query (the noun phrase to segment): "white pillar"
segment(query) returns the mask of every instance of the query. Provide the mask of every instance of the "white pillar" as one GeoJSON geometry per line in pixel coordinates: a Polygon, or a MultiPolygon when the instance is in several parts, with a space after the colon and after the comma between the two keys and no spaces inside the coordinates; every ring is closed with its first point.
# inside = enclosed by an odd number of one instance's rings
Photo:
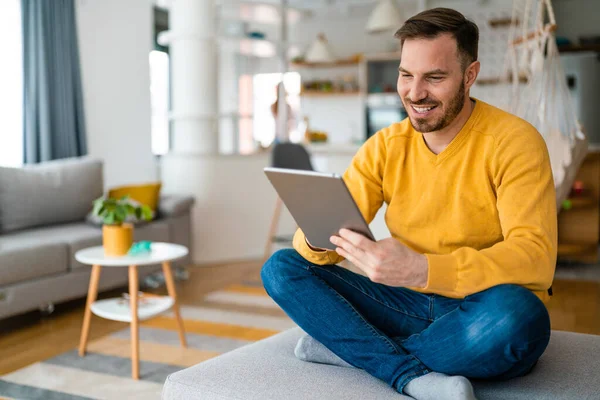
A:
{"type": "Polygon", "coordinates": [[[218,106],[217,87],[218,83],[217,68],[216,15],[215,0],[172,0],[169,15],[170,30],[167,35],[170,49],[171,63],[171,111],[172,131],[171,152],[175,154],[218,154],[218,106]]]}

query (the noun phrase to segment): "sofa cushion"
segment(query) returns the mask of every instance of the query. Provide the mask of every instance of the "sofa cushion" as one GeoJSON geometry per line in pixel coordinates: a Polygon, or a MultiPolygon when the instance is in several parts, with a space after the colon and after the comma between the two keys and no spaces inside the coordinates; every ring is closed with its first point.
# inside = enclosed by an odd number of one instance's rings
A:
{"type": "Polygon", "coordinates": [[[35,247],[35,244],[42,246],[53,244],[61,245],[65,247],[67,256],[64,267],[66,269],[71,269],[83,266],[74,259],[75,252],[86,247],[102,245],[102,232],[100,228],[91,226],[82,222],[77,223],[61,224],[38,228],[34,228],[20,231],[1,236],[2,240],[6,240],[13,243],[24,242],[31,242],[35,247]]]}
{"type": "Polygon", "coordinates": [[[0,237],[0,287],[19,282],[29,280],[60,273],[66,273],[68,264],[68,249],[67,245],[59,242],[51,243],[39,243],[36,239],[25,237],[17,239],[8,234],[0,237]]]}
{"type": "Polygon", "coordinates": [[[157,210],[160,198],[160,190],[162,186],[162,182],[154,182],[150,183],[122,186],[110,189],[108,193],[108,197],[118,199],[124,196],[128,196],[140,204],[148,206],[153,212],[157,210]]]}
{"type": "Polygon", "coordinates": [[[156,221],[135,227],[134,234],[134,241],[146,241],[163,242],[167,242],[171,241],[169,234],[169,224],[167,221],[157,220],[156,221]]]}
{"type": "Polygon", "coordinates": [[[51,224],[83,221],[91,208],[93,200],[101,196],[103,192],[103,186],[102,161],[86,157],[80,157],[54,161],[26,166],[22,168],[12,168],[0,167],[0,229],[1,233],[51,224]]]}
{"type": "Polygon", "coordinates": [[[182,215],[189,213],[195,201],[194,197],[187,195],[165,195],[161,197],[159,204],[158,216],[162,218],[169,217],[174,217],[182,215]]]}
{"type": "Polygon", "coordinates": [[[298,327],[230,352],[170,375],[167,379],[163,389],[163,400],[196,399],[231,400],[327,399],[361,400],[366,399],[410,399],[410,397],[401,395],[379,380],[358,369],[302,362],[294,356],[294,350],[296,343],[303,333],[298,327]]]}
{"type": "MultiPolygon", "coordinates": [[[[61,246],[65,254],[65,260],[60,267],[57,265],[53,267],[52,271],[61,270],[73,270],[84,267],[90,267],[78,262],[74,256],[77,251],[89,247],[102,245],[102,231],[100,227],[95,227],[85,223],[71,223],[31,229],[16,232],[0,236],[0,243],[4,243],[9,244],[14,247],[22,243],[29,245],[32,252],[38,247],[49,246],[53,245],[61,246]]],[[[169,224],[165,221],[156,221],[134,229],[134,241],[146,240],[153,241],[169,241],[169,224]]]]}
{"type": "MultiPolygon", "coordinates": [[[[295,344],[304,333],[298,327],[170,375],[166,380],[163,390],[163,399],[259,399],[393,399],[408,398],[397,393],[381,381],[358,369],[309,363],[298,360],[294,355],[295,344]]],[[[473,381],[476,395],[479,400],[494,399],[552,400],[559,399],[596,399],[600,390],[600,382],[596,379],[600,368],[600,336],[553,331],[549,345],[532,372],[526,376],[502,382],[473,381]]]]}

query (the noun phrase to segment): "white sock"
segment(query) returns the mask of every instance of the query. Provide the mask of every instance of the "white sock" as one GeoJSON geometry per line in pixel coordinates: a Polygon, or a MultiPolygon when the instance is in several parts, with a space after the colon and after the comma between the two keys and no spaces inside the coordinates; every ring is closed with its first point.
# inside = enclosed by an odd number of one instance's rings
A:
{"type": "Polygon", "coordinates": [[[467,378],[460,376],[450,376],[440,373],[432,372],[412,380],[404,387],[403,391],[410,396],[418,400],[476,400],[472,385],[467,378]]]}
{"type": "Polygon", "coordinates": [[[321,343],[309,335],[305,335],[299,339],[295,349],[295,354],[297,358],[303,361],[347,367],[353,368],[354,367],[343,360],[321,343]]]}

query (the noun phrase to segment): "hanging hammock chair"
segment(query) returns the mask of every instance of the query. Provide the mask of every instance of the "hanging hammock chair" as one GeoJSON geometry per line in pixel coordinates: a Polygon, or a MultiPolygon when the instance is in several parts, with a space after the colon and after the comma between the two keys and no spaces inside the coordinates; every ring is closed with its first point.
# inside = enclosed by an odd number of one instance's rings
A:
{"type": "Polygon", "coordinates": [[[576,116],[572,100],[567,86],[566,77],[561,64],[554,34],[556,25],[553,8],[550,0],[514,0],[508,50],[505,65],[504,78],[509,82],[506,108],[512,113],[524,119],[536,127],[545,139],[549,151],[557,198],[557,211],[561,210],[563,201],[568,197],[576,175],[587,153],[587,142],[583,129],[576,116]]]}

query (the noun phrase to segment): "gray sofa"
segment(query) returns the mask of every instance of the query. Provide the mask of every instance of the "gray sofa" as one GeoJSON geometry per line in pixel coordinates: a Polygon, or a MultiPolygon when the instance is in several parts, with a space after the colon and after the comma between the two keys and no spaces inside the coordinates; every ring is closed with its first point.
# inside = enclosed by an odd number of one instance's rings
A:
{"type": "MultiPolygon", "coordinates": [[[[103,195],[103,161],[85,157],[48,162],[22,168],[0,168],[0,319],[31,311],[45,306],[87,296],[91,268],[76,261],[74,257],[75,252],[86,247],[102,244],[102,226],[91,223],[88,218],[92,201],[103,195]]],[[[178,196],[161,196],[156,220],[135,227],[134,240],[166,241],[189,246],[191,237],[190,212],[194,198],[178,196]]],[[[128,285],[127,268],[107,268],[102,271],[99,287],[100,291],[128,285]]],[[[159,266],[140,267],[140,278],[159,269],[159,266]]],[[[186,265],[189,261],[189,256],[178,261],[175,265],[186,265]]]]}
{"type": "MultiPolygon", "coordinates": [[[[303,362],[295,357],[294,349],[303,332],[300,328],[295,328],[269,338],[233,351],[170,375],[165,382],[162,399],[167,400],[200,399],[205,400],[232,400],[327,399],[361,400],[365,399],[392,400],[411,398],[399,394],[379,380],[358,369],[303,362]]],[[[600,336],[553,331],[549,346],[532,372],[523,377],[503,382],[473,381],[478,400],[527,400],[600,399],[600,383],[598,379],[600,368],[600,336]]]]}

